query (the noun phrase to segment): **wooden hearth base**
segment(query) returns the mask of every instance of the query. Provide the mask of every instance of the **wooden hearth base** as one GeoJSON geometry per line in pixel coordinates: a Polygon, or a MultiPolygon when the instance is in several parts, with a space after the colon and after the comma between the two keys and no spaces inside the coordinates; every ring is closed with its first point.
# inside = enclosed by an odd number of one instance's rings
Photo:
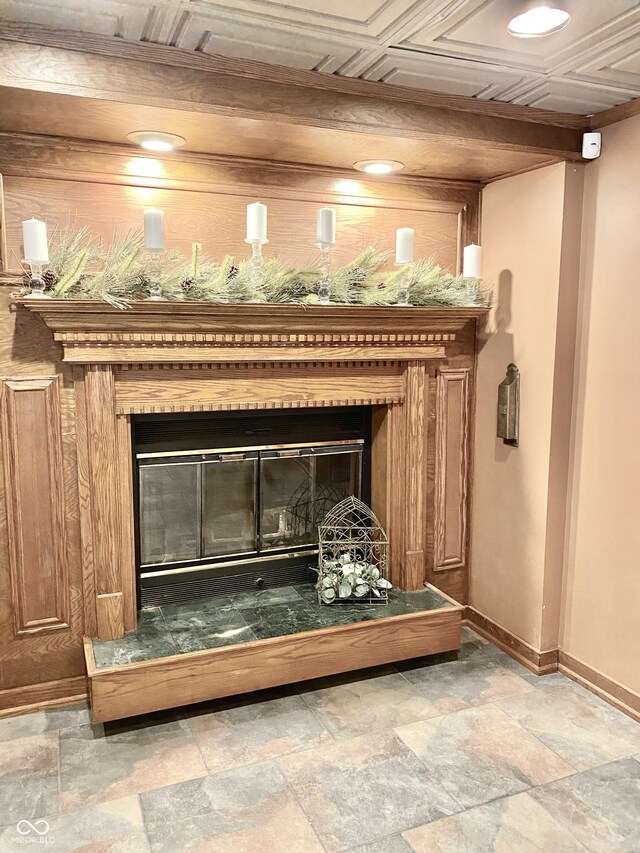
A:
{"type": "Polygon", "coordinates": [[[91,640],[85,640],[85,654],[89,681],[92,718],[94,722],[102,722],[238,694],[411,658],[459,649],[463,606],[456,605],[445,609],[418,612],[257,641],[244,644],[194,652],[112,667],[96,668],[91,640]]]}

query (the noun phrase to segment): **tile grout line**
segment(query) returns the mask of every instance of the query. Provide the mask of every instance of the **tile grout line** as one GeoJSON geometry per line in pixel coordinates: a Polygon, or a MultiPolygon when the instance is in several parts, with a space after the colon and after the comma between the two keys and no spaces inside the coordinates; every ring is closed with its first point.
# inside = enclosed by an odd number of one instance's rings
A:
{"type": "MultiPolygon", "coordinates": [[[[549,816],[553,822],[563,829],[571,829],[560,821],[546,809],[543,804],[531,797],[531,791],[538,787],[543,787],[548,784],[554,784],[550,782],[539,786],[532,786],[523,790],[504,794],[462,809],[462,811],[450,815],[446,815],[440,818],[403,830],[399,833],[401,836],[412,829],[418,828],[452,818],[456,818],[463,814],[506,800],[525,795],[529,796],[537,805],[540,805],[549,816]]],[[[580,844],[581,849],[585,849],[585,853],[600,853],[600,851],[593,851],[574,837],[573,840],[580,844]]],[[[414,850],[413,846],[411,844],[411,849],[414,850]]],[[[562,779],[553,781],[563,781],[562,779]]]]}
{"type": "MultiPolygon", "coordinates": [[[[497,699],[491,699],[484,702],[480,702],[460,708],[435,714],[430,717],[423,719],[434,719],[438,717],[447,716],[452,713],[456,713],[460,711],[483,707],[492,704],[512,698],[512,696],[507,696],[497,699]]],[[[490,662],[501,669],[506,671],[526,684],[530,684],[528,682],[512,670],[492,658],[487,653],[487,657],[490,662]]],[[[423,691],[421,685],[415,684],[408,679],[404,673],[396,667],[396,669],[408,684],[416,688],[427,701],[430,701],[428,696],[423,691]]],[[[525,693],[529,693],[537,688],[531,686],[525,693]]],[[[461,663],[460,659],[444,663],[461,663]]],[[[434,663],[430,665],[436,667],[440,665],[439,663],[434,663]]],[[[513,694],[516,695],[524,695],[522,694],[513,694]]]]}
{"type": "MultiPolygon", "coordinates": [[[[502,707],[497,703],[518,697],[504,697],[506,698],[492,700],[484,706],[475,706],[478,707],[484,707],[487,705],[493,705],[504,714],[524,732],[528,734],[532,737],[542,746],[551,752],[564,763],[568,765],[574,772],[560,778],[568,778],[581,772],[570,762],[542,740],[533,732],[528,729],[512,716],[506,709],[502,707]]],[[[548,784],[550,782],[545,782],[538,785],[530,785],[529,790],[548,784]]],[[[555,685],[549,685],[546,689],[553,689],[555,685]]],[[[553,781],[560,781],[558,780],[550,780],[553,781]]]]}
{"type": "MultiPolygon", "coordinates": [[[[532,797],[528,791],[530,798],[545,811],[545,812],[558,826],[571,832],[572,824],[565,824],[564,821],[559,819],[549,811],[545,804],[532,797]]],[[[599,850],[593,850],[578,839],[571,833],[574,842],[577,842],[585,851],[585,853],[599,853],[599,850]]],[[[540,788],[553,783],[552,781],[539,786],[535,786],[535,788],[540,788]]],[[[572,778],[571,776],[563,778],[572,778]]],[[[562,780],[553,780],[556,781],[563,781],[562,780]]],[[[534,791],[534,788],[529,789],[534,791]]]]}
{"type": "MultiPolygon", "coordinates": [[[[583,769],[576,768],[569,760],[561,755],[552,747],[547,744],[539,737],[520,723],[510,714],[508,710],[497,705],[497,702],[507,700],[496,700],[491,704],[495,704],[498,708],[508,715],[511,720],[522,728],[544,746],[552,752],[562,761],[574,770],[574,774],[568,774],[560,779],[569,778],[575,775],[604,766],[626,758],[633,758],[634,754],[633,752],[614,759],[608,759],[602,762],[583,769]]],[[[552,684],[543,689],[555,691],[559,685],[552,684]]],[[[530,786],[533,788],[541,787],[551,782],[547,782],[536,786],[530,786]]],[[[555,782],[561,780],[551,780],[555,782]]]]}
{"type": "Polygon", "coordinates": [[[295,685],[297,695],[301,698],[305,706],[311,713],[318,722],[322,727],[329,735],[334,743],[338,742],[338,740],[328,728],[322,720],[318,715],[314,708],[311,707],[307,701],[303,693],[300,692],[298,685],[305,682],[297,682],[295,685]]]}
{"type": "MultiPolygon", "coordinates": [[[[62,812],[61,801],[61,748],[60,729],[57,732],[57,807],[58,805],[57,813],[58,815],[62,812]]],[[[45,722],[46,720],[46,714],[45,716],[45,722]]]]}
{"type": "Polygon", "coordinates": [[[285,756],[281,756],[274,760],[274,761],[284,781],[287,788],[300,809],[310,827],[320,846],[327,853],[331,853],[324,844],[311,818],[307,813],[301,801],[292,785],[290,783],[285,773],[280,764],[279,759],[285,756]]]}
{"type": "Polygon", "coordinates": [[[136,799],[142,820],[142,830],[149,849],[151,852],[152,848],[151,838],[149,833],[145,816],[144,810],[142,806],[142,801],[140,792],[133,794],[136,799]]]}

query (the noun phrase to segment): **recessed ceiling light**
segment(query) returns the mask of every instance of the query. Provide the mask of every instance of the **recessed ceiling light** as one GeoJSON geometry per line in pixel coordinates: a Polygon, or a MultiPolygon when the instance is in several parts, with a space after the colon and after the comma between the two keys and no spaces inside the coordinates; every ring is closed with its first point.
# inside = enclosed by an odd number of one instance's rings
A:
{"type": "Polygon", "coordinates": [[[392,160],[362,160],[354,163],[353,167],[358,170],[371,174],[383,175],[401,170],[405,165],[401,162],[392,160]]]}
{"type": "Polygon", "coordinates": [[[511,35],[522,38],[530,38],[548,35],[558,31],[568,24],[570,20],[569,13],[561,9],[544,6],[537,6],[519,15],[511,20],[508,26],[508,30],[511,35]]]}
{"type": "Polygon", "coordinates": [[[138,144],[144,149],[156,152],[168,152],[184,145],[186,141],[183,137],[173,134],[163,132],[145,131],[138,131],[127,134],[129,140],[138,144]]]}

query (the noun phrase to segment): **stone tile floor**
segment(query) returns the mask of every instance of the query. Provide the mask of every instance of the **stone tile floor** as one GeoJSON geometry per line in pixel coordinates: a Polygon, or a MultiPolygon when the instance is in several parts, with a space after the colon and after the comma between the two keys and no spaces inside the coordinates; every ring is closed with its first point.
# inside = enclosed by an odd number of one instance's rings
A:
{"type": "Polygon", "coordinates": [[[396,615],[451,607],[451,603],[430,589],[409,592],[393,589],[386,604],[352,604],[319,606],[314,583],[307,583],[201,599],[143,609],[140,613],[137,629],[119,640],[105,641],[93,640],[94,655],[97,668],[137,662],[145,660],[248,642],[396,615]]]}
{"type": "Polygon", "coordinates": [[[640,850],[640,725],[559,674],[538,678],[466,628],[459,658],[423,659],[272,691],[104,725],[90,725],[87,708],[60,709],[0,720],[0,851],[18,850],[20,840],[44,838],[52,851],[167,851],[219,851],[223,853],[306,853],[347,850],[362,853],[487,853],[570,853],[620,853],[640,850]]]}

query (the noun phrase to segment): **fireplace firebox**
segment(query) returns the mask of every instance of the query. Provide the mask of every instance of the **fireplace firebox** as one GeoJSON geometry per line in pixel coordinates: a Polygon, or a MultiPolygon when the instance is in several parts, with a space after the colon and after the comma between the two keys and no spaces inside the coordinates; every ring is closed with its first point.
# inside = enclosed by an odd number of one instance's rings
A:
{"type": "Polygon", "coordinates": [[[138,602],[142,606],[311,580],[318,547],[317,527],[328,510],[349,494],[370,501],[371,407],[349,407],[314,410],[245,412],[235,415],[224,413],[141,415],[132,417],[138,590],[138,602]]]}

